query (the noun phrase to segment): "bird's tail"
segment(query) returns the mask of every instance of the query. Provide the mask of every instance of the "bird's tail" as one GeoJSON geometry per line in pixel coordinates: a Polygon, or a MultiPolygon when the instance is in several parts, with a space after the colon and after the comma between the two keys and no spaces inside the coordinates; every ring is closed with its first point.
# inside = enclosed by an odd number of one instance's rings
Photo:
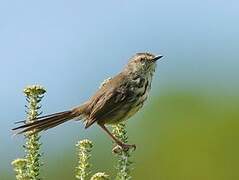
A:
{"type": "MultiPolygon", "coordinates": [[[[44,131],[48,129],[52,128],[61,124],[65,122],[75,118],[81,116],[82,112],[82,107],[79,107],[72,110],[66,111],[61,112],[48,115],[39,117],[33,120],[35,121],[30,123],[25,123],[25,124],[18,127],[11,129],[14,130],[21,130],[15,134],[18,134],[24,133],[26,132],[30,132],[30,134],[34,134],[40,132],[40,131],[44,131]]],[[[23,122],[25,122],[24,120],[23,122]]]]}

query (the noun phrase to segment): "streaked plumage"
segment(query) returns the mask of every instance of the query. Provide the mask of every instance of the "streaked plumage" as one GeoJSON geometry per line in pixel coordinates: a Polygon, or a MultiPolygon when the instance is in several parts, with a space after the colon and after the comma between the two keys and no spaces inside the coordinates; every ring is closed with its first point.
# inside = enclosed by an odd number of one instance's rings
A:
{"type": "Polygon", "coordinates": [[[83,119],[85,122],[85,128],[89,127],[96,122],[116,141],[116,143],[124,148],[128,148],[133,145],[128,145],[124,144],[118,140],[106,129],[105,124],[116,124],[120,122],[124,121],[128,119],[136,113],[142,107],[148,96],[148,94],[151,88],[152,77],[156,67],[156,61],[163,56],[156,56],[152,54],[148,53],[138,53],[132,57],[122,72],[106,81],[90,99],[83,104],[71,110],[53,114],[37,118],[35,122],[23,125],[13,129],[14,130],[21,129],[19,133],[31,131],[31,133],[35,133],[52,128],[56,126],[72,119],[83,119]]]}

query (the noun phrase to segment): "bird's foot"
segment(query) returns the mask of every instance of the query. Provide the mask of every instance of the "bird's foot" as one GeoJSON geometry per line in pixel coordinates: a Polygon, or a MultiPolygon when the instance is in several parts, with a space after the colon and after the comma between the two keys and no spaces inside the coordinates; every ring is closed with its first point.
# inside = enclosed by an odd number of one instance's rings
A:
{"type": "Polygon", "coordinates": [[[132,151],[136,150],[136,145],[134,144],[129,144],[119,143],[119,144],[115,146],[112,150],[114,153],[118,153],[122,151],[128,152],[127,151],[131,149],[134,150],[132,151]]]}

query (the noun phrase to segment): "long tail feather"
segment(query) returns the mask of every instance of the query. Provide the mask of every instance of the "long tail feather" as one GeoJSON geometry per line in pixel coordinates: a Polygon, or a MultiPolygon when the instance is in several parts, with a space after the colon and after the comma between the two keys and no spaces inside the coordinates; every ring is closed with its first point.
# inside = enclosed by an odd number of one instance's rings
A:
{"type": "Polygon", "coordinates": [[[34,134],[54,127],[65,122],[74,118],[78,115],[72,111],[63,111],[65,112],[56,113],[44,116],[34,119],[35,121],[31,123],[25,124],[21,126],[11,129],[13,130],[17,130],[21,129],[21,131],[16,133],[19,134],[30,131],[33,131],[29,134],[34,134]]]}

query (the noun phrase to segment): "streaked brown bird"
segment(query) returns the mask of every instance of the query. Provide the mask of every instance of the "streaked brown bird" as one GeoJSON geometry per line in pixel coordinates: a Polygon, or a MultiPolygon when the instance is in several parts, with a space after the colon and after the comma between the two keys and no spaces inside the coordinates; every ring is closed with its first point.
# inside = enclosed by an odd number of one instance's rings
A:
{"type": "Polygon", "coordinates": [[[82,119],[85,123],[85,128],[89,128],[92,124],[97,123],[113,140],[113,141],[124,149],[128,149],[132,147],[135,148],[137,146],[129,144],[125,144],[118,139],[106,128],[105,124],[116,124],[123,121],[127,120],[142,108],[142,107],[148,96],[151,86],[152,78],[155,71],[156,65],[157,60],[163,57],[162,55],[156,56],[150,53],[138,53],[133,56],[123,70],[117,75],[111,78],[104,82],[98,90],[89,100],[77,107],[73,108],[70,110],[52,114],[36,118],[34,122],[25,124],[21,126],[14,128],[13,130],[21,129],[17,134],[28,132],[32,134],[52,128],[67,121],[74,119],[82,119]]]}

